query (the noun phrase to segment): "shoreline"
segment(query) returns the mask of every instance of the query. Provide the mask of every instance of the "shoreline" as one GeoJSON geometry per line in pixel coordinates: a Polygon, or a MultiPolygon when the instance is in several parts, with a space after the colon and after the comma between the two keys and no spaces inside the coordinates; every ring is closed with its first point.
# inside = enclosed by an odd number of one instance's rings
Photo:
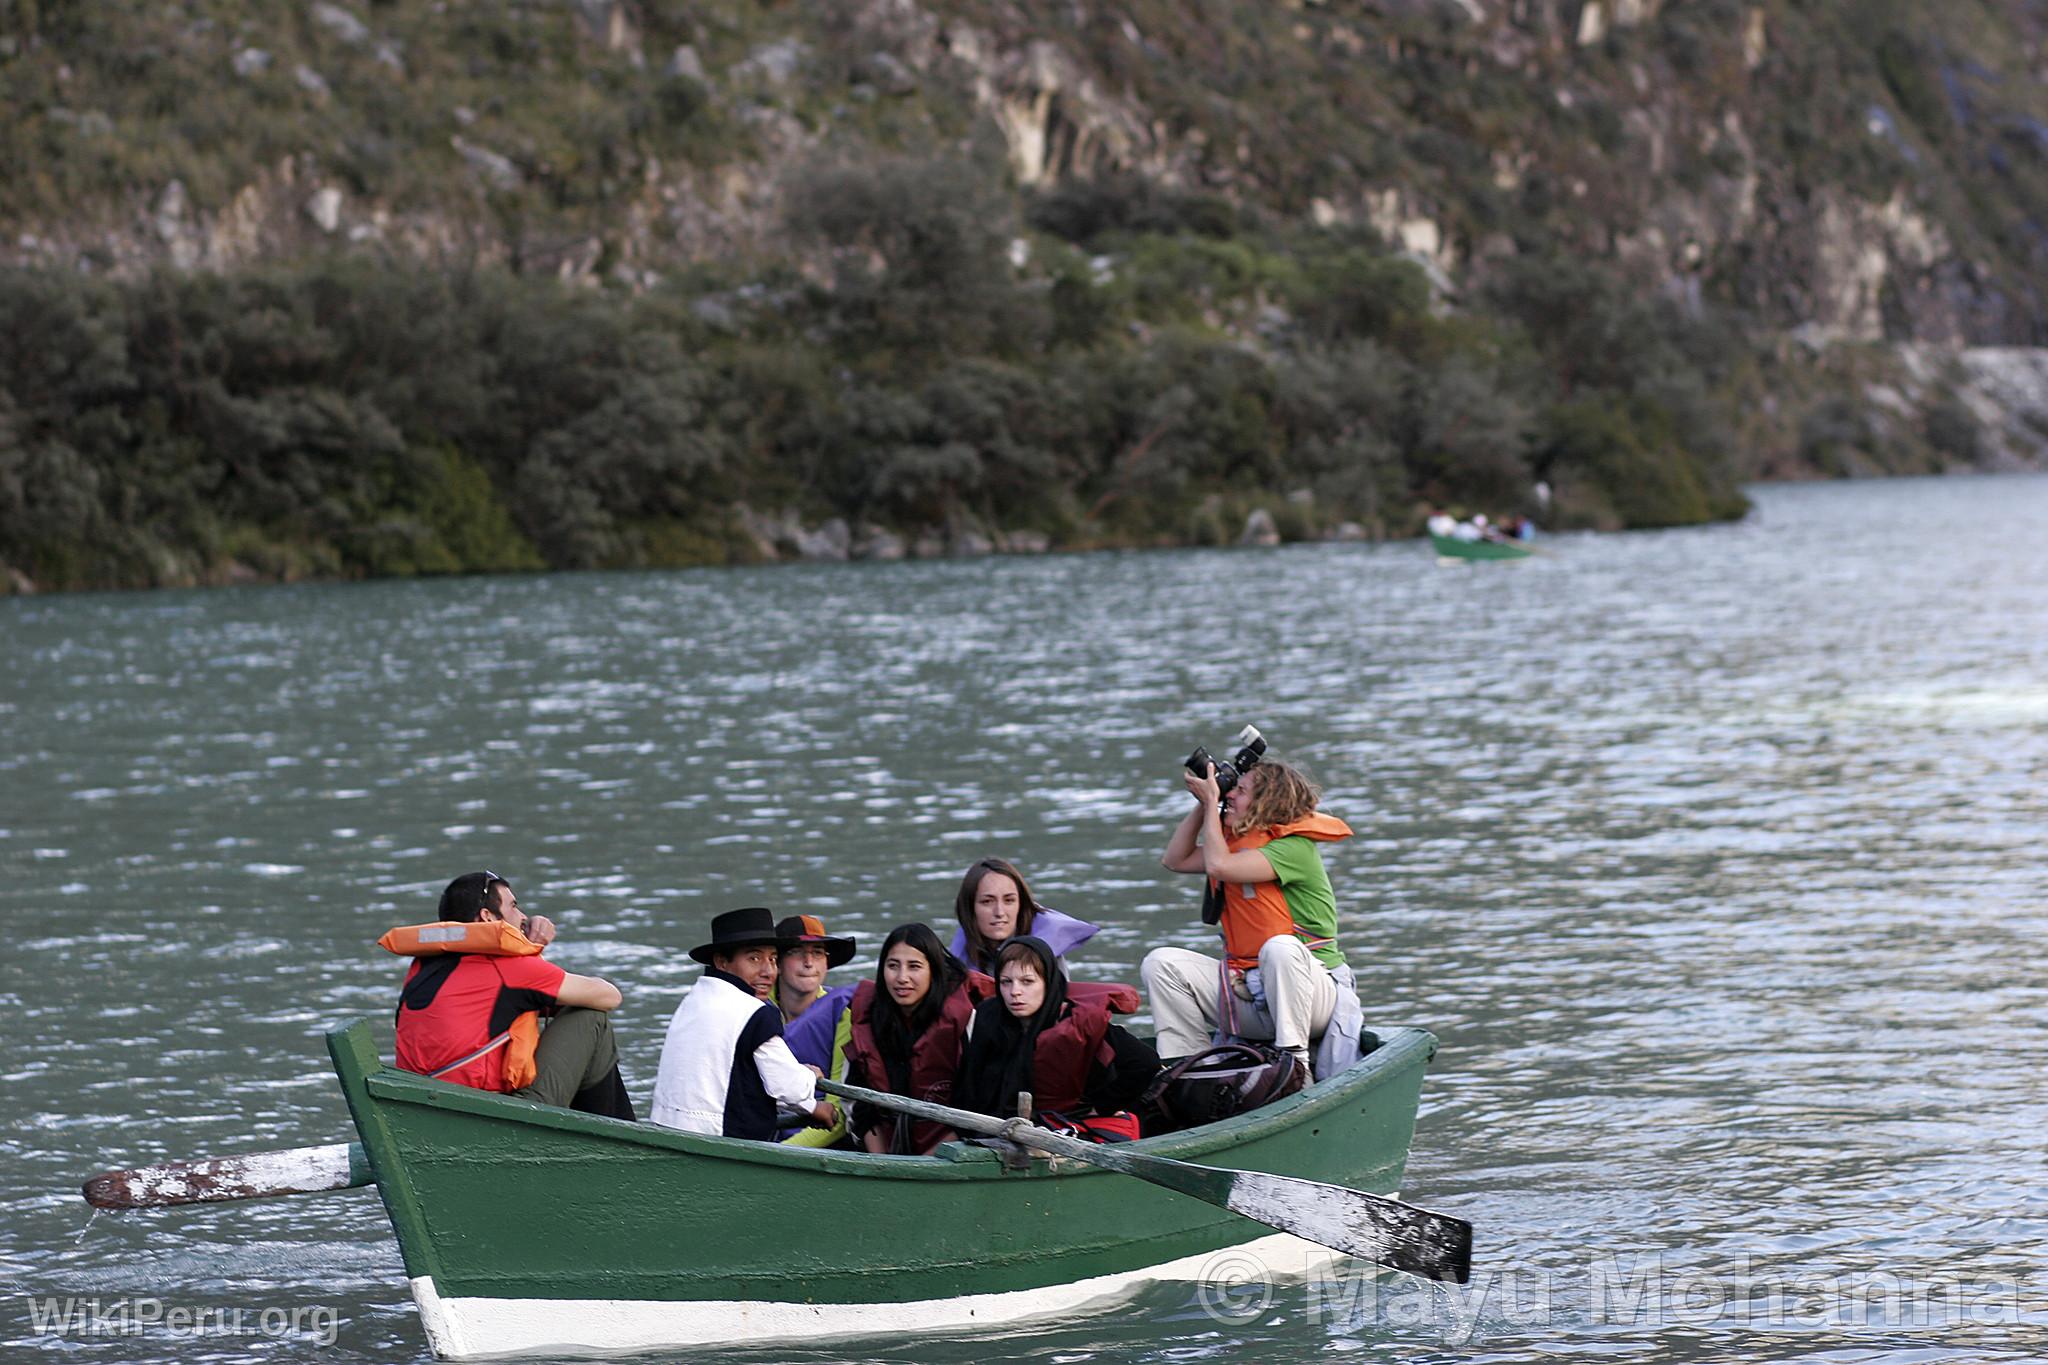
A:
{"type": "MultiPolygon", "coordinates": [[[[1202,549],[1254,549],[1327,544],[1390,545],[1428,540],[1425,530],[1401,535],[1373,535],[1356,523],[1344,522],[1314,537],[1241,537],[1225,544],[1188,539],[1108,538],[1062,543],[1041,532],[971,533],[934,552],[924,540],[905,540],[897,553],[856,553],[850,544],[839,553],[778,553],[683,562],[382,575],[265,574],[237,560],[210,574],[194,576],[190,581],[108,584],[71,588],[42,588],[17,569],[0,560],[0,601],[36,597],[66,597],[84,594],[196,590],[483,578],[535,578],[565,574],[655,572],[675,570],[762,568],[814,564],[923,562],[1202,549]]],[[[1841,477],[1814,470],[1745,482],[1742,488],[1789,488],[1848,483],[1898,483],[2048,476],[2048,467],[1956,468],[1935,473],[1869,474],[1841,477]]],[[[1576,527],[1541,531],[1537,543],[1563,535],[1606,535],[1742,523],[1753,515],[1754,507],[1740,517],[1715,519],[1678,526],[1576,527]]],[[[831,540],[828,522],[802,531],[806,538],[831,540]]]]}

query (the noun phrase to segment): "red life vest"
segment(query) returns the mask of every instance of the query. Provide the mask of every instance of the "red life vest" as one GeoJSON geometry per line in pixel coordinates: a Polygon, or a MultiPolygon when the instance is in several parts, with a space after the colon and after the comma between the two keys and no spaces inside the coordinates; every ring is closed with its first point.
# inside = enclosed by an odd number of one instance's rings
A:
{"type": "Polygon", "coordinates": [[[1131,1014],[1141,1006],[1142,999],[1137,989],[1127,984],[1078,982],[1069,980],[1066,987],[1068,999],[1077,1003],[1088,1002],[1100,1005],[1115,1014],[1131,1014]]]}
{"type": "MultiPolygon", "coordinates": [[[[950,1105],[967,1021],[977,1003],[995,995],[995,982],[979,971],[971,971],[944,1002],[938,1016],[913,1043],[909,1070],[910,1098],[950,1105]]],[[[872,1015],[878,996],[877,983],[871,978],[858,982],[848,1010],[850,1034],[846,1052],[848,1082],[868,1088],[894,1093],[874,1033],[872,1015]]],[[[953,1135],[951,1129],[936,1121],[919,1120],[912,1126],[911,1145],[914,1152],[925,1153],[953,1135]]]]}
{"type": "MultiPolygon", "coordinates": [[[[418,971],[418,960],[445,954],[472,955],[482,957],[526,957],[540,954],[544,950],[508,923],[492,921],[444,922],[392,928],[379,938],[378,945],[394,955],[413,957],[418,971]]],[[[431,1074],[459,1072],[497,1047],[504,1050],[501,1085],[506,1092],[530,1086],[537,1077],[536,1051],[540,1033],[538,1012],[525,1011],[513,1019],[506,1033],[487,1040],[485,1048],[431,1074]]],[[[402,1005],[397,1017],[401,1032],[411,1021],[402,1005]]]]}
{"type": "MultiPolygon", "coordinates": [[[[1259,949],[1272,937],[1292,933],[1313,945],[1312,935],[1295,924],[1278,880],[1250,884],[1233,884],[1225,899],[1221,924],[1229,966],[1243,971],[1258,967],[1259,949]]],[[[1260,848],[1279,838],[1298,834],[1317,842],[1334,842],[1351,836],[1352,831],[1341,819],[1316,811],[1294,822],[1225,837],[1229,852],[1260,848]]]]}

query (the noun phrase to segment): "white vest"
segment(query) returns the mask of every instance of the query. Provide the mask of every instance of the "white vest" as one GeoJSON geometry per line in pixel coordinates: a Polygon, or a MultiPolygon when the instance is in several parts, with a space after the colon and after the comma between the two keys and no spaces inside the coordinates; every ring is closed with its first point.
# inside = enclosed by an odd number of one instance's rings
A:
{"type": "Polygon", "coordinates": [[[814,1074],[795,1059],[781,1035],[780,1011],[736,983],[733,978],[714,970],[706,973],[679,1004],[671,1020],[660,1060],[650,1118],[657,1124],[709,1135],[773,1138],[776,1105],[806,1111],[814,1106],[814,1074]],[[733,1132],[735,1121],[752,1132],[733,1132]]]}

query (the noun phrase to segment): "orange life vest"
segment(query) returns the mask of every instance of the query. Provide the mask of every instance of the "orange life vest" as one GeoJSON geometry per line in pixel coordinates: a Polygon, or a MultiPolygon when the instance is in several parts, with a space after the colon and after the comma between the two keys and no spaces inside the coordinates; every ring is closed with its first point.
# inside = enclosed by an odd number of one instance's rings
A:
{"type": "MultiPolygon", "coordinates": [[[[1257,967],[1260,946],[1275,936],[1292,933],[1313,947],[1323,941],[1294,923],[1281,886],[1276,880],[1247,884],[1234,884],[1226,890],[1221,924],[1229,966],[1242,971],[1257,967]]],[[[1237,835],[1226,832],[1226,847],[1230,853],[1260,848],[1279,838],[1298,834],[1317,842],[1335,842],[1351,836],[1353,831],[1341,819],[1319,812],[1314,812],[1298,820],[1237,835]]]]}
{"type": "MultiPolygon", "coordinates": [[[[393,928],[378,939],[378,945],[394,955],[421,958],[451,953],[519,957],[538,955],[544,950],[513,926],[503,921],[443,922],[393,928]]],[[[538,1075],[535,1054],[540,1034],[538,1011],[527,1011],[517,1016],[501,1039],[505,1048],[504,1075],[507,1090],[517,1090],[532,1084],[538,1075]]],[[[500,1046],[500,1039],[493,1039],[488,1046],[500,1046]]]]}

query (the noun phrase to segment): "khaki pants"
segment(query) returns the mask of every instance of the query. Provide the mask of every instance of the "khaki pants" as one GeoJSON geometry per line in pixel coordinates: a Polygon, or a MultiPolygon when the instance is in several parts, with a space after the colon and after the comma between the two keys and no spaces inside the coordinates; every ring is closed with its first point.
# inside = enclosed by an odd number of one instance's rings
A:
{"type": "MultiPolygon", "coordinates": [[[[1278,935],[1261,945],[1258,970],[1268,1009],[1238,997],[1233,999],[1235,1021],[1228,1031],[1246,1039],[1271,1040],[1277,1047],[1306,1049],[1325,1031],[1336,1008],[1338,991],[1330,971],[1293,935],[1278,935]]],[[[1159,1054],[1168,1060],[1192,1055],[1207,1048],[1222,1018],[1223,965],[1216,959],[1189,950],[1169,947],[1152,950],[1142,962],[1141,973],[1155,1018],[1159,1054]]]]}
{"type": "Polygon", "coordinates": [[[632,1118],[622,1085],[617,1079],[619,1058],[608,1012],[566,1006],[543,1028],[535,1050],[536,1078],[532,1084],[509,1094],[549,1105],[632,1118]],[[626,1112],[617,1112],[623,1100],[626,1112]]]}

